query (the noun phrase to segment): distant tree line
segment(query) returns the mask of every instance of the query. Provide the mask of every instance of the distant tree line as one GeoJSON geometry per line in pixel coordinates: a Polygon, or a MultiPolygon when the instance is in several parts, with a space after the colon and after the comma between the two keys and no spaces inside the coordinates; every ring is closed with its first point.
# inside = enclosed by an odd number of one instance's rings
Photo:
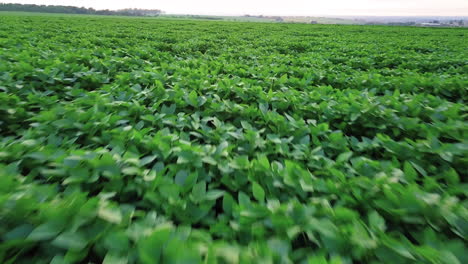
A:
{"type": "Polygon", "coordinates": [[[246,14],[246,15],[243,16],[245,17],[262,18],[275,20],[275,21],[279,22],[283,22],[284,21],[282,17],[280,16],[270,16],[258,15],[258,16],[246,14]]]}
{"type": "Polygon", "coordinates": [[[78,7],[72,6],[50,5],[21,4],[0,3],[0,11],[11,11],[34,12],[54,13],[77,14],[107,15],[135,16],[155,16],[160,15],[163,11],[156,9],[133,9],[109,10],[96,10],[92,8],[78,7]]]}
{"type": "Polygon", "coordinates": [[[192,19],[198,19],[215,20],[223,20],[223,18],[221,17],[211,16],[195,15],[187,15],[189,16],[184,16],[192,19]]]}

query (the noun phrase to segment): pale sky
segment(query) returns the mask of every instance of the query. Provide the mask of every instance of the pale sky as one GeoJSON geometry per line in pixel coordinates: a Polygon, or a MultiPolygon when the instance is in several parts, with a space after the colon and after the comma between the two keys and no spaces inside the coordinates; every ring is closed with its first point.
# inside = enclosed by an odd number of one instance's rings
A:
{"type": "Polygon", "coordinates": [[[312,16],[316,15],[363,16],[468,16],[468,0],[197,0],[77,0],[16,0],[4,1],[0,0],[0,2],[55,5],[66,5],[90,7],[97,9],[147,8],[150,9],[160,9],[170,14],[197,14],[240,15],[246,14],[257,15],[283,15],[312,16]]]}

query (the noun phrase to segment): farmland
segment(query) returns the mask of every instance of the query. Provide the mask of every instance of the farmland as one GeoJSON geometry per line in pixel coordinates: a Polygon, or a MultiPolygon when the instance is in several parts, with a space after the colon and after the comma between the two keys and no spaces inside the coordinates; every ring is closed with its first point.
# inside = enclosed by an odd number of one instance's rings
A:
{"type": "Polygon", "coordinates": [[[257,23],[100,17],[96,16],[34,15],[0,15],[0,263],[396,263],[467,263],[468,209],[466,175],[468,168],[468,126],[467,122],[468,46],[467,29],[257,23]]]}

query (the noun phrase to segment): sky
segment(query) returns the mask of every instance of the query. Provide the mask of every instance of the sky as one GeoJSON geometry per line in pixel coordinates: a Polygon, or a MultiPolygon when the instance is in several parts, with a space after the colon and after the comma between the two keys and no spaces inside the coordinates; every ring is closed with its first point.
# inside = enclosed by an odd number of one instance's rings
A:
{"type": "Polygon", "coordinates": [[[246,14],[255,15],[311,16],[323,15],[324,16],[382,16],[468,16],[468,0],[16,0],[4,1],[0,0],[3,3],[7,2],[12,3],[56,5],[68,5],[101,9],[143,8],[154,9],[160,9],[169,14],[198,14],[221,15],[242,15],[246,14]]]}

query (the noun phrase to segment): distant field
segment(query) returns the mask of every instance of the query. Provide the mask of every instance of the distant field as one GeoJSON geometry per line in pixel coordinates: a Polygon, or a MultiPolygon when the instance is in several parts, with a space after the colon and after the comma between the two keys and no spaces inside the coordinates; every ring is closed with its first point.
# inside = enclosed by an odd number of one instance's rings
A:
{"type": "Polygon", "coordinates": [[[308,23],[309,23],[313,21],[319,24],[341,24],[358,25],[364,23],[361,21],[357,21],[350,19],[329,18],[325,17],[296,17],[293,16],[289,17],[284,17],[284,22],[308,23]]]}
{"type": "MultiPolygon", "coordinates": [[[[284,17],[284,21],[276,21],[275,19],[267,17],[257,17],[249,16],[251,17],[241,16],[219,16],[197,15],[179,15],[163,14],[159,16],[149,17],[131,17],[129,18],[148,19],[179,19],[187,20],[185,19],[194,20],[228,21],[245,22],[255,22],[276,23],[280,22],[291,23],[310,23],[312,20],[320,24],[350,24],[348,25],[357,24],[362,24],[362,22],[357,21],[350,19],[329,18],[321,17],[284,17]]],[[[11,16],[23,15],[30,16],[94,16],[92,15],[71,14],[49,13],[20,12],[10,12],[0,11],[0,15],[11,16]]],[[[109,16],[115,18],[117,17],[122,18],[128,18],[128,16],[109,16]]]]}
{"type": "Polygon", "coordinates": [[[467,263],[468,210],[466,173],[468,169],[468,93],[468,45],[466,29],[264,23],[118,17],[0,13],[0,263],[310,263],[435,263],[448,264],[467,263]]]}

